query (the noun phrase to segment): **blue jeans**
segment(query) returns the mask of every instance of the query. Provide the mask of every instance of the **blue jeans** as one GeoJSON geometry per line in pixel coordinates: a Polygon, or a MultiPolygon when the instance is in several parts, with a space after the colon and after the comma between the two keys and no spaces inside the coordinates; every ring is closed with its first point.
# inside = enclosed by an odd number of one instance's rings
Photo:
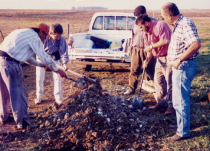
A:
{"type": "Polygon", "coordinates": [[[186,137],[190,136],[190,131],[189,133],[190,127],[190,93],[191,83],[195,75],[197,67],[197,63],[195,58],[194,60],[191,60],[183,61],[180,65],[177,70],[173,68],[172,69],[172,98],[173,106],[176,111],[177,125],[177,132],[176,134],[182,137],[186,137]]]}

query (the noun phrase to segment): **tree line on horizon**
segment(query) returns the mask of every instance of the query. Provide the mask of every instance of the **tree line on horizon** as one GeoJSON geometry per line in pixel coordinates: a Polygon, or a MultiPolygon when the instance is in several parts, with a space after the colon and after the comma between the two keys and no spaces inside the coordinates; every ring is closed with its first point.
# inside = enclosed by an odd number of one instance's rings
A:
{"type": "Polygon", "coordinates": [[[94,10],[98,9],[105,10],[109,8],[107,8],[98,6],[96,7],[97,6],[87,7],[83,7],[79,6],[76,8],[77,7],[72,7],[72,10],[92,10],[96,9],[94,10]]]}

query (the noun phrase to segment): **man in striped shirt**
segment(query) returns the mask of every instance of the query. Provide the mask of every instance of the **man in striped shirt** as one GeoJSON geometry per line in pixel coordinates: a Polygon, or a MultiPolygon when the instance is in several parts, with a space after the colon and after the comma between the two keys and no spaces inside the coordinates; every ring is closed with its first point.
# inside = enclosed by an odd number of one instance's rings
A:
{"type": "MultiPolygon", "coordinates": [[[[144,48],[144,42],[143,33],[138,26],[134,23],[132,29],[132,34],[131,45],[128,49],[128,55],[132,57],[131,60],[131,65],[129,79],[129,90],[127,90],[124,94],[126,95],[133,94],[135,91],[137,87],[138,81],[138,76],[140,75],[141,71],[141,67],[142,63],[145,59],[144,48]]],[[[147,68],[146,69],[146,75],[148,82],[149,80],[153,81],[154,79],[154,70],[156,59],[153,57],[150,62],[147,68]]],[[[138,17],[139,15],[144,14],[148,14],[146,13],[146,9],[144,6],[140,5],[141,6],[136,7],[134,11],[134,16],[138,17]]],[[[153,20],[155,20],[156,19],[149,17],[153,20]]]]}
{"type": "Polygon", "coordinates": [[[144,33],[145,49],[144,51],[147,52],[147,57],[148,59],[144,62],[143,66],[145,69],[148,65],[150,61],[153,56],[157,58],[156,64],[155,66],[154,85],[156,93],[156,100],[157,102],[155,106],[150,107],[150,109],[159,109],[165,107],[167,107],[165,114],[166,115],[172,114],[175,110],[173,109],[172,98],[172,67],[167,61],[167,56],[168,46],[171,39],[171,30],[167,24],[167,23],[160,21],[151,21],[151,20],[148,16],[144,15],[140,15],[136,20],[136,23],[139,27],[144,33]]]}
{"type": "Polygon", "coordinates": [[[191,83],[195,75],[197,67],[196,57],[199,53],[199,49],[201,46],[200,40],[198,36],[197,30],[195,24],[190,19],[183,16],[179,11],[178,7],[173,3],[168,2],[161,9],[161,14],[166,23],[173,26],[173,31],[170,44],[169,45],[168,55],[167,59],[173,67],[172,70],[173,74],[172,75],[172,98],[173,106],[176,110],[177,124],[177,133],[173,136],[168,138],[169,141],[177,141],[186,138],[190,137],[190,93],[191,83]]]}
{"type": "MultiPolygon", "coordinates": [[[[63,32],[63,29],[61,25],[57,23],[55,23],[50,26],[50,30],[49,34],[43,42],[44,46],[44,50],[56,63],[56,64],[60,65],[60,57],[61,57],[64,69],[67,70],[67,66],[66,65],[68,62],[68,49],[65,38],[62,36],[63,32]]],[[[41,103],[41,101],[44,95],[44,85],[45,71],[43,68],[37,67],[36,68],[36,93],[37,97],[35,100],[35,104],[41,103]]],[[[55,101],[57,104],[61,104],[62,102],[61,83],[61,79],[58,74],[54,73],[53,72],[54,86],[54,91],[55,101]]],[[[42,62],[41,61],[37,55],[37,61],[40,62],[42,62]]]]}
{"type": "Polygon", "coordinates": [[[41,23],[30,29],[19,29],[15,30],[8,35],[4,40],[0,46],[0,123],[5,123],[9,116],[8,102],[10,100],[14,119],[17,125],[17,128],[24,128],[29,124],[26,120],[27,116],[28,100],[28,94],[26,86],[24,81],[24,77],[20,63],[26,62],[32,65],[39,66],[44,68],[47,67],[51,68],[54,72],[58,73],[62,77],[67,77],[66,72],[58,68],[52,58],[44,51],[42,42],[46,37],[49,31],[49,26],[43,23],[41,23]],[[36,54],[42,61],[42,63],[36,61],[33,57],[36,54]]]}

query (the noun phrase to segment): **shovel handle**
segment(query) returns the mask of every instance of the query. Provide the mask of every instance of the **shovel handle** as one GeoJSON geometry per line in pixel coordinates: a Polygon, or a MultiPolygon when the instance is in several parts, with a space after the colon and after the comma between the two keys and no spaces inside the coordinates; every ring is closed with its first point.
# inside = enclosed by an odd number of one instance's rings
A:
{"type": "Polygon", "coordinates": [[[71,80],[75,82],[77,82],[77,81],[73,79],[68,76],[67,75],[67,79],[71,80]]]}
{"type": "MultiPolygon", "coordinates": [[[[88,78],[81,74],[69,69],[67,69],[68,72],[73,74],[84,79],[86,79],[91,83],[95,83],[96,81],[94,79],[88,78]]],[[[61,65],[57,65],[58,67],[64,70],[64,69],[61,65]]]]}
{"type": "MultiPolygon", "coordinates": [[[[68,72],[73,74],[79,77],[84,78],[84,75],[81,74],[69,69],[67,69],[68,72]]],[[[63,70],[65,69],[60,65],[56,64],[57,66],[63,70]]]]}
{"type": "MultiPolygon", "coordinates": [[[[138,97],[140,96],[141,91],[144,77],[146,68],[144,68],[143,71],[141,79],[140,87],[138,97]]],[[[147,57],[146,60],[147,62],[147,57]]]]}

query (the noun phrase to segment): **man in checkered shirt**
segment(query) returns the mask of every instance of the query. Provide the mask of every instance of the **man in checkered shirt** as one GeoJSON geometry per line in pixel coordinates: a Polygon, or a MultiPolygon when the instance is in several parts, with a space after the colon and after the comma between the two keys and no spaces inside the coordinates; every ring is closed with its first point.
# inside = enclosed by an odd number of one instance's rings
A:
{"type": "Polygon", "coordinates": [[[172,65],[172,98],[173,106],[176,111],[177,123],[177,131],[175,135],[167,139],[170,141],[177,141],[186,138],[190,136],[190,92],[191,82],[195,75],[197,67],[196,57],[199,53],[199,49],[201,46],[200,39],[199,39],[196,27],[192,21],[181,14],[180,14],[179,10],[175,4],[169,2],[164,5],[161,9],[161,15],[163,20],[168,24],[173,26],[171,41],[169,45],[168,54],[168,60],[172,65]]]}

